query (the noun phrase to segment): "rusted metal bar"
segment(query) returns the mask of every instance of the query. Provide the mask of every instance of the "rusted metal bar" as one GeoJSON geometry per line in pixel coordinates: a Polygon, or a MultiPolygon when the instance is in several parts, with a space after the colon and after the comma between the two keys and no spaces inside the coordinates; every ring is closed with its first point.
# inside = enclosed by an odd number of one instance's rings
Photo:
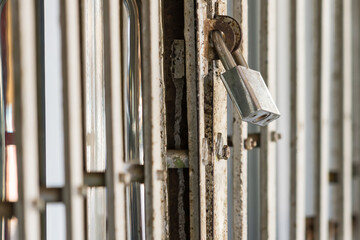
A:
{"type": "Polygon", "coordinates": [[[202,229],[204,229],[204,224],[201,224],[200,217],[200,213],[203,212],[200,208],[200,189],[199,185],[200,177],[200,166],[202,157],[202,153],[200,152],[201,142],[200,134],[201,132],[200,126],[202,126],[198,120],[201,115],[198,110],[198,106],[200,106],[200,98],[198,98],[198,90],[200,94],[202,88],[198,89],[197,82],[197,74],[196,49],[197,45],[196,40],[196,27],[195,23],[196,9],[194,1],[190,0],[184,0],[184,28],[185,50],[186,89],[187,103],[187,116],[188,132],[189,176],[190,222],[190,239],[200,239],[200,234],[203,233],[202,229]]]}
{"type": "Polygon", "coordinates": [[[290,239],[295,239],[297,240],[304,239],[305,235],[305,158],[305,112],[306,114],[305,104],[306,92],[305,94],[306,66],[306,56],[305,31],[306,27],[305,22],[306,17],[305,15],[306,11],[305,2],[300,0],[291,0],[291,46],[290,50],[293,55],[291,58],[291,133],[291,177],[291,204],[290,215],[291,219],[290,230],[290,239]]]}
{"type": "Polygon", "coordinates": [[[61,18],[62,40],[62,56],[63,78],[63,86],[64,90],[63,94],[64,108],[64,130],[65,164],[65,179],[64,200],[66,207],[66,238],[70,240],[83,240],[85,237],[84,202],[82,193],[83,187],[83,142],[81,100],[82,95],[81,90],[80,40],[79,1],[66,0],[61,2],[61,18]]]}
{"type": "MultiPolygon", "coordinates": [[[[205,105],[204,101],[205,97],[204,83],[204,79],[208,72],[208,62],[205,56],[206,51],[205,46],[206,38],[203,33],[205,26],[205,22],[207,15],[206,3],[200,0],[195,2],[194,9],[196,9],[195,15],[196,31],[194,41],[195,41],[196,63],[196,80],[197,84],[195,89],[197,89],[196,95],[197,97],[197,116],[198,122],[197,129],[198,137],[197,135],[198,154],[199,158],[197,163],[198,165],[198,179],[196,179],[196,183],[199,187],[199,232],[199,236],[202,240],[207,238],[208,227],[212,227],[212,224],[207,222],[206,177],[206,166],[210,158],[209,153],[208,139],[205,138],[205,105]]],[[[213,213],[210,209],[208,213],[213,213]]],[[[210,202],[208,206],[212,206],[210,202]]],[[[191,201],[189,206],[192,206],[191,201]]],[[[190,167],[190,173],[192,170],[190,167]]],[[[210,194],[212,198],[212,193],[210,193],[210,194]]]]}
{"type": "Polygon", "coordinates": [[[35,1],[17,0],[19,1],[11,1],[11,11],[13,24],[14,43],[13,54],[15,91],[13,96],[17,96],[14,111],[16,116],[15,121],[16,130],[15,143],[17,147],[18,171],[18,187],[19,193],[18,198],[18,202],[15,207],[15,215],[18,219],[19,235],[19,239],[40,239],[41,234],[40,221],[40,214],[35,202],[40,201],[39,176],[39,158],[38,119],[37,88],[37,55],[36,32],[35,1]]]}
{"type": "MultiPolygon", "coordinates": [[[[204,170],[204,178],[201,175],[200,187],[205,189],[204,196],[201,191],[201,203],[203,197],[206,204],[206,238],[223,239],[228,238],[227,217],[227,161],[219,158],[216,147],[219,141],[226,145],[227,143],[227,119],[223,116],[227,116],[227,93],[218,73],[225,71],[220,61],[211,61],[202,53],[207,52],[209,44],[208,40],[209,36],[203,34],[205,25],[203,26],[200,22],[204,23],[204,20],[213,18],[217,15],[224,15],[226,12],[226,1],[208,1],[202,12],[200,7],[203,1],[198,1],[198,11],[197,15],[198,23],[197,33],[198,41],[198,80],[199,84],[203,84],[204,92],[204,108],[199,110],[204,112],[204,136],[207,141],[206,143],[209,150],[208,160],[199,166],[204,170]],[[205,39],[205,44],[201,45],[201,38],[205,39]],[[202,182],[203,179],[206,181],[202,182]]],[[[202,146],[203,149],[207,146],[202,146]]]]}
{"type": "Polygon", "coordinates": [[[121,31],[122,23],[122,2],[117,0],[104,1],[104,52],[105,70],[104,68],[106,106],[105,104],[106,126],[106,140],[107,144],[106,153],[106,167],[105,178],[107,189],[107,211],[109,239],[121,240],[126,239],[127,231],[126,214],[125,189],[125,184],[119,180],[119,175],[124,169],[124,160],[123,126],[123,121],[122,104],[123,104],[121,75],[122,71],[121,65],[122,59],[122,36],[121,31]]]}
{"type": "MultiPolygon", "coordinates": [[[[260,151],[260,212],[261,216],[260,221],[261,235],[261,239],[276,239],[276,144],[271,139],[271,132],[276,131],[276,123],[271,123],[267,126],[261,128],[260,135],[260,142],[261,146],[260,151]]],[[[276,17],[277,7],[275,2],[267,1],[261,1],[260,10],[260,71],[273,97],[276,98],[276,91],[277,71],[276,67],[277,55],[277,40],[276,36],[277,26],[276,17]]]]}
{"type": "MultiPolygon", "coordinates": [[[[233,145],[232,166],[232,184],[232,194],[232,217],[231,222],[232,230],[232,239],[236,239],[247,240],[248,238],[247,230],[248,226],[247,209],[247,186],[248,188],[247,179],[247,151],[244,150],[244,142],[247,136],[247,123],[241,121],[241,118],[234,106],[232,110],[233,118],[233,123],[232,141],[233,145]]],[[[240,24],[242,32],[242,40],[240,48],[236,51],[241,51],[243,56],[247,59],[248,51],[248,4],[246,0],[235,0],[233,3],[233,16],[240,24]]]]}
{"type": "Polygon", "coordinates": [[[165,210],[165,198],[163,190],[163,181],[166,181],[165,160],[162,154],[164,137],[161,134],[163,119],[162,109],[163,103],[161,86],[162,86],[162,34],[161,30],[162,18],[160,1],[144,1],[142,4],[141,32],[142,36],[142,61],[147,64],[142,64],[143,88],[143,97],[148,100],[144,102],[144,129],[144,137],[145,191],[145,225],[147,239],[162,239],[166,234],[166,228],[164,228],[165,210]]]}

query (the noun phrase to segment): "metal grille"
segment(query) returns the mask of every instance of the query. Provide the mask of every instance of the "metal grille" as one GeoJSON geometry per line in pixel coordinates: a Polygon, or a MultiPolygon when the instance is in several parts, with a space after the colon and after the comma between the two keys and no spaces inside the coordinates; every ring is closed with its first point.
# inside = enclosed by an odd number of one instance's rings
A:
{"type": "Polygon", "coordinates": [[[0,85],[0,239],[260,239],[265,240],[308,239],[360,239],[359,163],[360,159],[359,54],[360,5],[358,0],[254,0],[156,0],[152,1],[130,0],[1,0],[0,5],[1,80],[0,85]],[[240,49],[250,68],[260,71],[281,113],[281,118],[263,128],[243,122],[227,93],[220,76],[225,70],[220,60],[214,60],[210,38],[211,20],[220,15],[231,15],[239,24],[242,31],[240,49]],[[230,159],[218,153],[230,147],[230,159]]]}

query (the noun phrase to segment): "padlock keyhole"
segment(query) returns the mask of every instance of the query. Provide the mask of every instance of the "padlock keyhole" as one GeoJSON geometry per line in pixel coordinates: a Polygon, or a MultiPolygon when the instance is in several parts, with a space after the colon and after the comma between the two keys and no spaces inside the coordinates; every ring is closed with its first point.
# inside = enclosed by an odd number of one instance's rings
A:
{"type": "Polygon", "coordinates": [[[270,114],[264,114],[255,119],[255,122],[258,122],[267,118],[270,114]]]}

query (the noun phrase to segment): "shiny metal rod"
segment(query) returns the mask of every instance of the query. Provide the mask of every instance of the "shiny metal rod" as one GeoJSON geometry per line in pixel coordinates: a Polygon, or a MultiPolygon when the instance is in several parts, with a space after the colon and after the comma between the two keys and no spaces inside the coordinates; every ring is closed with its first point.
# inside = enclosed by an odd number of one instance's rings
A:
{"type": "Polygon", "coordinates": [[[236,63],[236,64],[244,67],[249,68],[249,67],[245,59],[242,54],[240,49],[238,49],[232,53],[232,57],[233,56],[236,63]]]}
{"type": "Polygon", "coordinates": [[[220,31],[213,31],[211,34],[211,38],[213,42],[214,47],[223,65],[226,70],[229,70],[235,67],[236,65],[236,63],[230,52],[227,47],[224,41],[220,31]]]}
{"type": "MultiPolygon", "coordinates": [[[[141,0],[124,0],[125,12],[123,39],[124,49],[123,59],[124,67],[124,97],[125,133],[125,161],[137,164],[143,164],[143,112],[141,65],[141,39],[140,26],[141,0]]],[[[140,183],[132,183],[127,187],[126,194],[127,203],[126,203],[128,223],[128,239],[142,239],[143,228],[142,230],[141,202],[140,183]]]]}

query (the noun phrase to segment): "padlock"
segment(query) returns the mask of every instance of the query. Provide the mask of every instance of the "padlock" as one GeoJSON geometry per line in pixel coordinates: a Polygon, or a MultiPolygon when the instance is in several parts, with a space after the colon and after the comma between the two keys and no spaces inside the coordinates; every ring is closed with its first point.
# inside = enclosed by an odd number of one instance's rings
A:
{"type": "Polygon", "coordinates": [[[260,72],[249,69],[245,60],[238,52],[235,58],[227,48],[223,38],[221,32],[216,30],[212,32],[211,37],[215,50],[219,57],[226,71],[221,76],[221,78],[233,103],[240,114],[243,121],[249,122],[258,125],[263,126],[280,117],[280,113],[272,98],[270,93],[260,73],[260,72]]]}

